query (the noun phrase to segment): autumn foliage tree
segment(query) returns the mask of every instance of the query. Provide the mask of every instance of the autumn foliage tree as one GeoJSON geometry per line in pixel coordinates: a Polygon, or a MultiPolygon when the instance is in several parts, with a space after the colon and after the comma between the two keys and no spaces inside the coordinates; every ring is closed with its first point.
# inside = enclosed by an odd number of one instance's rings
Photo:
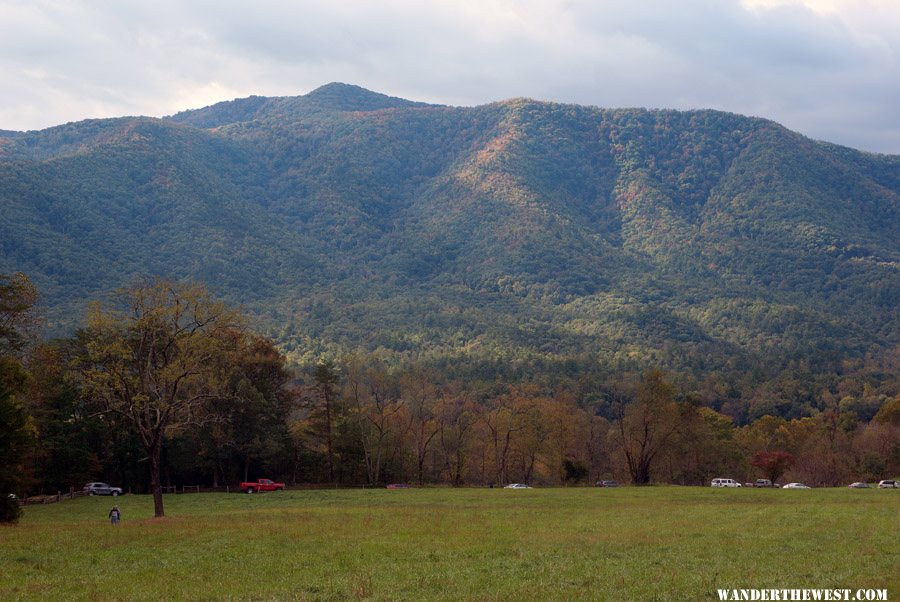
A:
{"type": "Polygon", "coordinates": [[[90,309],[85,333],[87,353],[82,370],[84,384],[101,412],[117,414],[134,428],[148,457],[155,517],[165,516],[160,485],[161,453],[164,437],[173,432],[199,425],[211,419],[210,404],[224,392],[225,379],[239,339],[240,316],[220,302],[213,300],[203,286],[156,280],[133,286],[119,294],[120,308],[109,309],[95,303],[90,309]]]}
{"type": "Polygon", "coordinates": [[[440,426],[435,416],[435,409],[439,396],[438,388],[435,384],[438,375],[431,371],[416,370],[402,376],[400,384],[401,388],[401,394],[406,406],[404,432],[408,433],[415,462],[416,479],[419,485],[425,484],[425,465],[429,450],[435,441],[440,430],[440,426]]]}
{"type": "Polygon", "coordinates": [[[20,362],[20,353],[29,341],[29,326],[34,323],[32,308],[37,298],[37,291],[24,274],[16,274],[11,277],[0,275],[0,522],[15,522],[21,513],[18,504],[8,495],[20,489],[24,481],[22,468],[25,452],[34,433],[29,424],[29,417],[15,395],[23,391],[28,377],[20,362]]]}
{"type": "Polygon", "coordinates": [[[666,451],[676,433],[678,425],[678,413],[674,398],[674,388],[666,381],[662,372],[658,370],[650,370],[644,376],[638,388],[636,399],[625,407],[617,423],[618,442],[627,464],[627,468],[633,483],[637,485],[644,485],[650,482],[654,464],[666,451]]]}
{"type": "Polygon", "coordinates": [[[399,398],[398,385],[394,374],[383,362],[377,359],[367,363],[354,359],[348,367],[348,373],[344,396],[354,415],[358,425],[364,458],[368,483],[374,485],[381,483],[383,469],[398,430],[397,418],[405,409],[399,398]]]}
{"type": "Polygon", "coordinates": [[[750,465],[760,470],[762,474],[774,484],[783,474],[793,466],[795,459],[793,455],[784,451],[762,451],[755,454],[751,460],[750,465]]]}
{"type": "Polygon", "coordinates": [[[463,484],[466,471],[469,467],[471,450],[473,443],[475,427],[480,418],[479,407],[466,392],[457,387],[450,390],[444,390],[435,409],[438,426],[437,445],[443,475],[452,486],[458,487],[463,484]]]}

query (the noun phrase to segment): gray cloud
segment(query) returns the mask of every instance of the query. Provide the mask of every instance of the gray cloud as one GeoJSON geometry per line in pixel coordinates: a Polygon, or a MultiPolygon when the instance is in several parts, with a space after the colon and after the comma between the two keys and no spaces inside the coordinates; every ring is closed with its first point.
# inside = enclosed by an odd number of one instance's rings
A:
{"type": "Polygon", "coordinates": [[[199,0],[191,2],[160,0],[150,3],[115,1],[0,0],[0,129],[32,129],[89,117],[135,114],[161,115],[239,96],[300,94],[329,81],[345,81],[394,95],[447,104],[477,104],[515,96],[597,105],[719,109],[771,118],[812,137],[879,152],[900,152],[900,13],[892,0],[608,0],[413,0],[275,1],[199,0]]]}

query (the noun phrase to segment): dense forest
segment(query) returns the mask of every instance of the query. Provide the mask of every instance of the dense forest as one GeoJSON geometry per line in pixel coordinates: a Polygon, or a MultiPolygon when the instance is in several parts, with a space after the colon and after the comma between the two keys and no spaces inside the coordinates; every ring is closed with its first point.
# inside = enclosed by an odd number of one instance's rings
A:
{"type": "MultiPolygon", "coordinates": [[[[459,379],[423,364],[390,362],[377,353],[358,353],[317,363],[304,372],[293,371],[271,340],[253,333],[243,315],[209,296],[202,286],[159,280],[141,282],[117,294],[114,302],[93,304],[75,336],[44,343],[34,338],[36,290],[24,275],[0,278],[0,415],[0,491],[26,495],[65,491],[102,478],[134,492],[154,492],[159,516],[163,515],[162,489],[187,485],[222,488],[259,476],[276,477],[293,485],[378,486],[393,482],[461,486],[489,486],[520,482],[548,485],[578,485],[611,478],[640,485],[655,483],[703,485],[716,476],[801,480],[817,486],[838,486],[853,480],[870,481],[900,473],[900,394],[867,406],[860,401],[872,393],[864,381],[844,381],[839,390],[816,393],[818,408],[807,417],[790,419],[767,414],[742,426],[704,403],[700,394],[674,386],[672,376],[658,369],[598,378],[589,396],[577,381],[556,385],[519,381],[459,379]]],[[[5,519],[16,519],[17,508],[4,493],[5,519]]]]}
{"type": "Polygon", "coordinates": [[[53,491],[97,476],[146,490],[156,452],[162,481],[214,485],[264,473],[297,482],[356,484],[410,481],[486,484],[517,480],[559,484],[611,476],[624,480],[696,483],[721,470],[749,479],[756,453],[788,452],[795,476],[823,484],[896,472],[896,413],[900,368],[900,157],[865,153],[805,138],[770,121],[714,111],[607,109],[514,99],[477,107],[449,107],[410,102],[342,84],[330,84],[301,97],[239,99],[161,119],[134,117],[82,121],[35,132],[0,132],[0,274],[21,299],[3,310],[29,323],[9,322],[4,346],[5,405],[33,436],[20,492],[53,491]],[[203,398],[219,412],[198,429],[160,428],[158,448],[109,408],[83,408],[92,385],[79,366],[91,355],[85,339],[99,310],[123,302],[116,292],[159,278],[177,283],[201,282],[240,317],[240,338],[209,339],[232,354],[203,398]],[[629,422],[639,418],[662,415],[665,437],[648,471],[628,450],[629,422]],[[692,441],[718,442],[717,452],[685,451],[692,441]]]}
{"type": "Polygon", "coordinates": [[[767,120],[713,111],[606,109],[515,99],[472,108],[425,105],[333,83],[301,97],[239,99],[164,119],[129,118],[82,121],[40,131],[0,135],[0,272],[26,272],[41,291],[48,336],[70,336],[89,302],[141,277],[160,276],[204,282],[221,298],[242,308],[295,366],[362,351],[431,365],[458,378],[546,379],[640,371],[655,365],[689,379],[688,387],[718,392],[706,402],[742,423],[770,412],[792,418],[811,414],[815,393],[849,372],[863,372],[877,390],[896,369],[900,292],[900,157],[874,155],[807,139],[767,120]]]}

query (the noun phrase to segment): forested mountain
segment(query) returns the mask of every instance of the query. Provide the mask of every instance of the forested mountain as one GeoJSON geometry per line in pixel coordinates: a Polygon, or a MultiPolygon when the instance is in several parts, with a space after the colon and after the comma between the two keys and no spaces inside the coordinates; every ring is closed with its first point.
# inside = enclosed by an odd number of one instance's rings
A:
{"type": "Polygon", "coordinates": [[[619,370],[658,365],[698,375],[717,371],[774,375],[789,368],[819,373],[838,372],[855,360],[891,366],[900,325],[900,156],[874,155],[805,138],[770,121],[714,111],[616,110],[515,99],[477,107],[451,107],[414,103],[342,84],[329,84],[301,97],[240,99],[160,119],[136,117],[82,121],[35,132],[0,132],[0,273],[25,272],[42,292],[50,334],[68,333],[82,321],[85,303],[146,274],[204,281],[230,302],[240,302],[295,360],[360,348],[390,350],[452,366],[460,357],[484,375],[494,370],[574,370],[585,363],[619,370]]]}

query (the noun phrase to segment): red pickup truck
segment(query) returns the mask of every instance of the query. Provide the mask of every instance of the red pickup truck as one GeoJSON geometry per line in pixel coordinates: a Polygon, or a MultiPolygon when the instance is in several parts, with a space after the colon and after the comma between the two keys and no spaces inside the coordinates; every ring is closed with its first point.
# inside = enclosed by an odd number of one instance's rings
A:
{"type": "Polygon", "coordinates": [[[269,479],[260,479],[256,482],[240,482],[240,489],[245,493],[252,493],[266,491],[280,491],[285,489],[285,483],[276,483],[269,479]]]}

